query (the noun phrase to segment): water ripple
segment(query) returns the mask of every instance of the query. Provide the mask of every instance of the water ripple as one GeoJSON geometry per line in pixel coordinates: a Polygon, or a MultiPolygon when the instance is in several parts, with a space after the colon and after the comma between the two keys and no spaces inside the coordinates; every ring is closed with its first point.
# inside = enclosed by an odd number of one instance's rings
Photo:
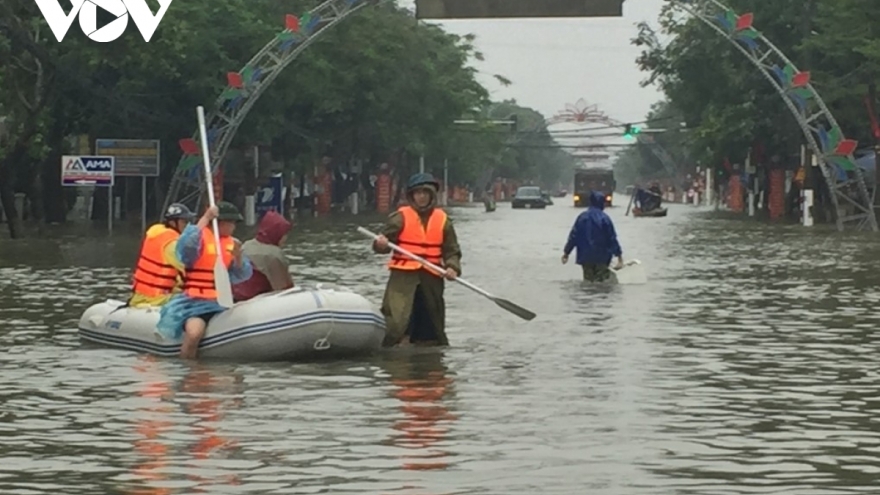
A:
{"type": "MultiPolygon", "coordinates": [[[[544,211],[456,209],[451,212],[463,243],[465,278],[540,314],[534,322],[524,323],[460,286],[447,288],[449,349],[387,351],[370,359],[320,364],[192,364],[79,345],[75,328],[82,309],[95,301],[124,294],[139,233],[120,229],[112,239],[97,231],[1,244],[0,262],[0,490],[3,494],[95,494],[179,495],[192,493],[609,494],[872,494],[879,469],[877,357],[878,249],[872,236],[790,226],[769,226],[672,204],[666,219],[635,219],[611,209],[627,257],[643,260],[651,282],[642,286],[595,286],[580,284],[578,268],[558,261],[569,228],[577,212],[561,200],[544,211]]],[[[387,270],[354,225],[377,229],[381,217],[337,218],[330,225],[301,221],[287,250],[298,283],[326,283],[350,286],[379,305],[387,270]]]]}

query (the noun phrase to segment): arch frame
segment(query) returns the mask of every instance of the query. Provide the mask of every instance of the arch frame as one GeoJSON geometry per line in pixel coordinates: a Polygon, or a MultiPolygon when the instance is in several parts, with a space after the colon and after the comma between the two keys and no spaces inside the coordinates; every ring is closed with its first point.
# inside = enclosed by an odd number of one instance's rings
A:
{"type": "MultiPolygon", "coordinates": [[[[215,101],[214,108],[206,118],[206,128],[211,165],[212,177],[216,177],[228,150],[239,128],[255,104],[284,69],[297,59],[302,52],[333,27],[364,7],[377,4],[387,0],[327,0],[298,17],[289,13],[285,17],[284,29],[280,31],[237,72],[227,72],[227,85],[215,101]]],[[[206,185],[201,157],[199,133],[197,128],[191,138],[181,139],[178,143],[182,154],[175,171],[163,205],[163,211],[173,202],[185,203],[198,211],[206,185]]]]}
{"type": "MultiPolygon", "coordinates": [[[[852,155],[857,143],[844,137],[837,122],[809,81],[809,72],[798,71],[793,63],[774,45],[752,26],[753,14],[738,15],[719,0],[670,0],[674,6],[692,15],[726,38],[755,65],[782,98],[802,129],[808,145],[816,157],[831,194],[838,230],[843,230],[845,223],[856,222],[858,227],[879,231],[872,201],[863,176],[852,155]],[[863,213],[845,217],[841,216],[840,199],[850,203],[863,213]],[[841,183],[836,182],[834,166],[853,172],[853,177],[841,183]],[[857,198],[850,197],[844,189],[851,185],[857,186],[857,198]],[[777,59],[772,65],[767,60],[777,59]]],[[[385,0],[327,0],[299,18],[289,14],[285,18],[285,28],[268,43],[238,72],[227,74],[227,87],[218,98],[207,120],[208,145],[211,155],[211,172],[215,175],[239,127],[258,100],[280,73],[323,33],[363,7],[380,3],[385,0]]],[[[182,153],[163,207],[174,201],[192,204],[197,209],[205,187],[197,131],[192,138],[182,139],[179,143],[182,153]]],[[[668,156],[659,159],[667,166],[668,156]]]]}
{"type": "Polygon", "coordinates": [[[842,130],[825,103],[810,82],[810,73],[798,70],[793,62],[758,30],[753,27],[754,15],[750,13],[740,15],[718,0],[670,0],[672,5],[692,15],[724,37],[738,49],[756,67],[782,98],[801,128],[807,143],[817,160],[821,171],[830,190],[836,225],[839,231],[843,231],[846,223],[855,223],[857,229],[878,232],[878,226],[873,205],[873,199],[868,191],[862,171],[855,163],[853,155],[857,142],[844,137],[842,130]],[[847,216],[842,216],[841,200],[854,206],[860,213],[847,216]],[[841,182],[836,181],[838,168],[846,172],[852,172],[852,176],[841,182]],[[854,185],[856,189],[855,198],[847,193],[847,188],[854,185]]]}

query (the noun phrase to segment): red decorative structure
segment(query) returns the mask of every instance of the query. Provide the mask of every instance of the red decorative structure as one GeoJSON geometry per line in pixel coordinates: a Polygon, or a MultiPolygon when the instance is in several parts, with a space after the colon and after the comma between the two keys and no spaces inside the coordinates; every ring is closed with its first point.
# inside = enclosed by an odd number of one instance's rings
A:
{"type": "Polygon", "coordinates": [[[729,187],[729,195],[727,203],[731,211],[738,212],[743,212],[744,208],[743,195],[743,190],[740,178],[737,174],[730,178],[729,187]]]}
{"type": "Polygon", "coordinates": [[[234,72],[227,72],[227,81],[229,86],[236,89],[242,89],[244,86],[243,80],[241,74],[234,72]]]}
{"type": "Polygon", "coordinates": [[[801,88],[805,87],[810,83],[811,77],[811,73],[807,71],[802,71],[804,72],[799,72],[793,76],[791,83],[792,88],[801,88]]]}
{"type": "Polygon", "coordinates": [[[285,17],[285,26],[286,30],[293,32],[298,32],[300,27],[299,19],[294,15],[288,13],[285,17]]]}
{"type": "Polygon", "coordinates": [[[780,168],[769,170],[769,188],[768,205],[771,220],[777,220],[783,218],[785,211],[785,171],[780,168]]]}
{"type": "Polygon", "coordinates": [[[835,155],[848,155],[852,154],[855,150],[857,146],[858,142],[855,140],[849,139],[845,139],[840,142],[835,149],[834,152],[835,155]]]}
{"type": "Polygon", "coordinates": [[[321,216],[330,215],[332,208],[332,179],[331,174],[322,168],[315,179],[316,192],[315,210],[316,216],[321,216]]]}
{"type": "Polygon", "coordinates": [[[377,212],[380,213],[386,214],[390,212],[392,191],[392,183],[391,176],[385,172],[381,172],[377,178],[375,188],[376,192],[377,212]]]}
{"type": "Polygon", "coordinates": [[[184,155],[199,155],[200,151],[198,143],[194,139],[190,138],[185,138],[180,140],[179,141],[179,145],[184,155]]]}
{"type": "Polygon", "coordinates": [[[747,13],[738,17],[736,21],[735,30],[740,31],[751,28],[753,27],[754,15],[753,13],[747,13]]]}

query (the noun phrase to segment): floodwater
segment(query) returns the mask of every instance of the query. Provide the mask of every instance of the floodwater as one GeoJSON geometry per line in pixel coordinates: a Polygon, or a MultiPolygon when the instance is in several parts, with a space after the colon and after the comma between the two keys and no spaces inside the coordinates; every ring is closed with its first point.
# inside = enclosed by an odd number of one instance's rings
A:
{"type": "MultiPolygon", "coordinates": [[[[561,249],[576,212],[568,197],[543,211],[511,210],[506,203],[490,215],[477,208],[452,210],[463,245],[465,278],[540,314],[533,322],[523,322],[457,285],[447,287],[450,349],[386,352],[370,359],[316,364],[192,364],[122,351],[80,347],[75,326],[82,309],[95,301],[122,296],[140,232],[119,230],[111,241],[98,228],[71,230],[48,241],[0,240],[0,494],[110,494],[154,495],[266,493],[483,494],[789,494],[793,495],[875,493],[880,469],[878,338],[877,241],[871,234],[837,234],[825,229],[764,225],[675,204],[665,220],[624,217],[625,204],[611,209],[627,257],[644,261],[650,282],[640,286],[582,286],[577,266],[560,264],[561,249]]],[[[385,276],[382,257],[372,255],[351,219],[337,219],[331,225],[302,222],[289,249],[298,283],[345,283],[379,304],[385,276]]],[[[377,218],[359,217],[358,221],[375,229],[377,218]]]]}

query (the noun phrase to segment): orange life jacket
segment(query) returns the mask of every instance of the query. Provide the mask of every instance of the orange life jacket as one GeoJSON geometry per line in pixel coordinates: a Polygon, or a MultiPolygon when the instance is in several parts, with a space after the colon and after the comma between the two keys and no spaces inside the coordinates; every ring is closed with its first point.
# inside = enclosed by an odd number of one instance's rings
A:
{"type": "Polygon", "coordinates": [[[177,269],[165,260],[164,251],[168,244],[177,239],[180,234],[175,230],[161,224],[157,224],[152,226],[147,230],[133,276],[132,293],[149,297],[157,297],[171,293],[176,284],[178,273],[177,269]]]}
{"type": "MultiPolygon", "coordinates": [[[[427,223],[427,227],[424,227],[417,211],[408,205],[398,209],[403,218],[403,226],[398,238],[397,244],[402,248],[431,262],[442,267],[442,246],[444,238],[444,227],[446,223],[447,216],[445,212],[437,208],[432,211],[427,223]]],[[[388,265],[389,269],[404,270],[418,270],[423,268],[421,264],[394,251],[388,265]]],[[[428,270],[432,274],[439,276],[432,271],[428,270]]]]}
{"type": "MultiPolygon", "coordinates": [[[[216,260],[216,247],[214,235],[212,230],[206,228],[201,231],[201,255],[191,267],[186,268],[184,276],[183,292],[189,297],[201,299],[216,300],[218,296],[215,286],[214,273],[214,267],[216,260]]],[[[234,248],[234,240],[231,236],[221,237],[220,240],[222,248],[223,265],[228,269],[233,261],[232,252],[234,248]]]]}

